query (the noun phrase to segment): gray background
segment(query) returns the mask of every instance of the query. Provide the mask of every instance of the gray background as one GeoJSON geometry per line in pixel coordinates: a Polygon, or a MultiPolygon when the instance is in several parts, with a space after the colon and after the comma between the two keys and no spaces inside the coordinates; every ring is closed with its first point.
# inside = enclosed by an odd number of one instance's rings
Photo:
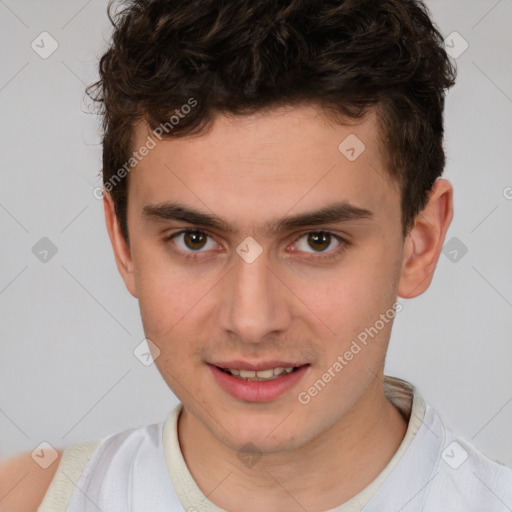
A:
{"type": "MultiPolygon", "coordinates": [[[[78,441],[102,437],[116,431],[163,420],[177,401],[153,366],[143,366],[132,352],[144,338],[137,301],[127,292],[117,270],[104,222],[102,202],[93,197],[93,188],[100,185],[101,151],[97,118],[88,112],[83,89],[96,78],[96,63],[110,35],[105,0],[71,1],[0,0],[1,65],[0,84],[1,135],[0,213],[0,458],[31,450],[45,440],[59,449],[78,441]],[[46,30],[60,46],[45,60],[30,46],[46,30]],[[44,236],[51,240],[58,252],[43,263],[31,250],[44,236]]],[[[458,83],[447,96],[446,123],[447,177],[454,184],[456,213],[446,241],[456,238],[441,256],[431,288],[421,297],[404,302],[395,324],[385,372],[410,380],[442,415],[447,424],[489,455],[512,465],[512,236],[512,133],[511,0],[427,2],[439,27],[456,53],[464,47],[462,39],[450,35],[455,31],[470,45],[457,59],[458,83]]],[[[48,38],[40,51],[51,48],[48,38]]]]}

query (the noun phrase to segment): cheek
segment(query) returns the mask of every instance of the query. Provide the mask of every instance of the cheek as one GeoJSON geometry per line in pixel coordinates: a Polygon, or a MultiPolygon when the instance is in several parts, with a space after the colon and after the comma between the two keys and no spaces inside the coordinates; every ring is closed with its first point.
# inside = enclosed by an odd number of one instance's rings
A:
{"type": "Polygon", "coordinates": [[[150,339],[154,339],[157,344],[161,344],[170,333],[178,327],[180,319],[184,317],[191,308],[195,297],[194,289],[176,266],[171,264],[170,260],[161,249],[151,248],[150,242],[142,242],[138,247],[134,245],[133,256],[137,294],[142,321],[146,336],[150,339]]]}
{"type": "Polygon", "coordinates": [[[288,275],[294,282],[292,288],[297,290],[300,298],[312,313],[311,319],[316,318],[316,322],[324,332],[330,332],[333,338],[337,338],[341,341],[374,323],[395,301],[400,267],[400,258],[396,247],[392,247],[381,241],[350,252],[337,267],[334,267],[328,271],[317,272],[313,275],[288,275]]]}
{"type": "Polygon", "coordinates": [[[200,272],[192,266],[188,269],[175,263],[162,250],[150,249],[149,241],[141,250],[133,250],[133,257],[136,273],[136,282],[140,312],[145,335],[149,339],[158,347],[160,353],[155,363],[168,383],[172,386],[172,375],[182,375],[186,366],[183,361],[198,361],[199,340],[204,339],[205,321],[211,316],[212,304],[209,299],[218,278],[214,272],[200,272]]]}

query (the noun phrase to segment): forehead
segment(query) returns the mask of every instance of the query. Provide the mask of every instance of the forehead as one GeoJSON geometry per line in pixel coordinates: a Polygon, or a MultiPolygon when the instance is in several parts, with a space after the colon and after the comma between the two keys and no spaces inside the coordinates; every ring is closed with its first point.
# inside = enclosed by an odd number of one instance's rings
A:
{"type": "Polygon", "coordinates": [[[247,116],[218,115],[208,129],[197,136],[160,139],[144,124],[138,124],[135,133],[135,149],[143,147],[150,139],[152,148],[129,175],[129,205],[141,212],[146,205],[178,200],[182,203],[214,213],[218,216],[240,224],[247,223],[254,226],[257,218],[277,218],[291,210],[295,213],[320,207],[324,204],[344,201],[372,211],[399,206],[399,191],[385,168],[381,141],[375,113],[370,113],[362,120],[348,124],[339,124],[329,119],[317,108],[310,106],[280,108],[247,116]]]}

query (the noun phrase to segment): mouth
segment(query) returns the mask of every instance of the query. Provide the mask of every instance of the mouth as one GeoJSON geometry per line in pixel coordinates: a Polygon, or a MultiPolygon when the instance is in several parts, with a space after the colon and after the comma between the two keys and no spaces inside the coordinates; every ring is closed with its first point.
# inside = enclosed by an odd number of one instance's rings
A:
{"type": "Polygon", "coordinates": [[[249,402],[265,402],[277,399],[297,386],[300,381],[307,375],[311,365],[310,363],[304,364],[294,362],[272,361],[255,365],[237,361],[207,364],[213,375],[214,381],[222,390],[238,400],[249,402]]]}
{"type": "Polygon", "coordinates": [[[262,382],[269,381],[284,377],[287,375],[296,371],[302,366],[307,366],[305,365],[299,365],[301,366],[280,367],[270,368],[262,370],[248,370],[233,368],[228,368],[216,367],[220,370],[241,380],[249,381],[262,382]]]}

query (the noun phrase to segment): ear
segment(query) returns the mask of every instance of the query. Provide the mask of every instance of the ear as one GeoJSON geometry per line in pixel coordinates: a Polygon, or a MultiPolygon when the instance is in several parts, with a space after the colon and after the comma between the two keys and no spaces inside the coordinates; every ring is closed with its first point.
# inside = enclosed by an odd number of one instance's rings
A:
{"type": "Polygon", "coordinates": [[[429,199],[424,209],[417,215],[414,224],[405,241],[401,274],[398,287],[398,296],[405,298],[413,298],[423,293],[429,286],[442,249],[446,234],[453,216],[453,189],[451,183],[444,179],[437,179],[429,193],[429,199]]]}
{"type": "Polygon", "coordinates": [[[129,292],[132,296],[137,297],[134,275],[134,267],[130,249],[122,233],[115,210],[113,199],[109,193],[104,192],[103,199],[106,225],[114,253],[117,267],[129,292]]]}

